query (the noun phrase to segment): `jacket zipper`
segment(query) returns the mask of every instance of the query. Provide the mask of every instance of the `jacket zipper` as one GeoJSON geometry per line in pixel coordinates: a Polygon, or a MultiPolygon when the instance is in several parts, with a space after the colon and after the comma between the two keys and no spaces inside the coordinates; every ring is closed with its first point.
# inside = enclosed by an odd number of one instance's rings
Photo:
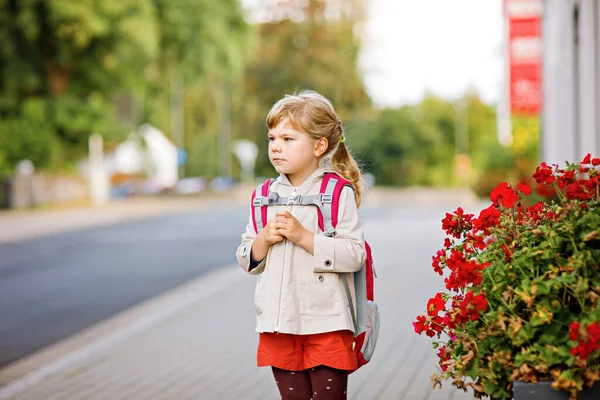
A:
{"type": "MultiPolygon", "coordinates": [[[[289,239],[285,239],[284,244],[284,249],[283,266],[281,275],[279,303],[277,313],[274,331],[279,333],[279,324],[283,298],[283,293],[284,275],[286,262],[286,258],[289,239]]],[[[297,188],[292,186],[293,190],[292,193],[292,197],[296,197],[297,188]]],[[[292,203],[288,211],[291,213],[293,207],[292,203]]]]}

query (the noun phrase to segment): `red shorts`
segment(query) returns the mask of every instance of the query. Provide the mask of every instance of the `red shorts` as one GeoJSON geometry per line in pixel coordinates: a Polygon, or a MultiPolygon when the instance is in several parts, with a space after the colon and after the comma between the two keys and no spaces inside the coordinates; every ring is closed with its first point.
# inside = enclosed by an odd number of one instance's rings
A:
{"type": "Polygon", "coordinates": [[[317,334],[301,335],[274,333],[260,333],[257,356],[257,363],[259,367],[266,366],[273,366],[281,369],[293,371],[300,371],[322,365],[337,369],[353,371],[357,369],[357,359],[353,347],[353,333],[347,330],[317,334]]]}

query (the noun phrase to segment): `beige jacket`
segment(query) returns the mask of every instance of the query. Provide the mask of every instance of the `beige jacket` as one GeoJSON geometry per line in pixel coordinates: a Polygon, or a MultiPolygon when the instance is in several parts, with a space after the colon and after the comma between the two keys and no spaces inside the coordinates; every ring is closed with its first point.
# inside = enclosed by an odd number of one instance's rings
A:
{"type": "MultiPolygon", "coordinates": [[[[340,197],[338,223],[335,237],[325,237],[318,225],[318,215],[316,207],[303,205],[273,206],[268,207],[268,220],[272,219],[276,212],[287,210],[307,229],[314,232],[314,256],[302,248],[286,240],[271,246],[266,257],[257,267],[250,271],[250,254],[253,242],[256,237],[251,216],[236,254],[240,266],[249,273],[258,275],[254,300],[257,316],[256,331],[261,332],[276,332],[296,334],[307,334],[320,333],[338,330],[354,330],[346,293],[340,278],[342,273],[346,273],[353,289],[353,272],[360,269],[366,257],[362,226],[359,220],[353,189],[345,186],[340,197]]],[[[285,175],[281,175],[271,186],[271,192],[276,192],[281,196],[285,196],[318,194],[323,176],[328,170],[319,168],[298,188],[293,187],[285,175]]]]}

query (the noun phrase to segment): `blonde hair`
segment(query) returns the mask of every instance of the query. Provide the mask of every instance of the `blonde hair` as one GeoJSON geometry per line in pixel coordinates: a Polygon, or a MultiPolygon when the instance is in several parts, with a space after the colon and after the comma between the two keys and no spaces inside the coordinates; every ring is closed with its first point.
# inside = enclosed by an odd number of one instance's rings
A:
{"type": "Polygon", "coordinates": [[[266,123],[268,129],[273,129],[283,121],[287,121],[297,130],[306,133],[314,140],[325,138],[328,142],[328,148],[322,156],[321,161],[329,160],[334,171],[338,173],[350,182],[355,192],[355,199],[358,207],[361,202],[361,174],[358,165],[342,141],[344,134],[343,126],[330,101],[315,91],[305,90],[298,94],[286,95],[274,104],[267,116],[266,123]]]}

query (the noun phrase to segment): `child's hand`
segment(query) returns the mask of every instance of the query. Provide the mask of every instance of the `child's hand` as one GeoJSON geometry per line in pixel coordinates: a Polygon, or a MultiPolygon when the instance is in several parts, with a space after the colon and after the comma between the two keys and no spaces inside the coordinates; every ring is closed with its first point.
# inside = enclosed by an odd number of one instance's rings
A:
{"type": "Polygon", "coordinates": [[[278,231],[276,226],[277,218],[272,218],[267,224],[264,228],[259,234],[268,246],[270,246],[276,243],[283,241],[284,237],[278,231]]]}
{"type": "Polygon", "coordinates": [[[277,233],[285,237],[289,240],[295,244],[299,244],[310,232],[306,230],[298,220],[287,211],[282,212],[278,212],[273,220],[276,220],[276,225],[277,233]]]}

